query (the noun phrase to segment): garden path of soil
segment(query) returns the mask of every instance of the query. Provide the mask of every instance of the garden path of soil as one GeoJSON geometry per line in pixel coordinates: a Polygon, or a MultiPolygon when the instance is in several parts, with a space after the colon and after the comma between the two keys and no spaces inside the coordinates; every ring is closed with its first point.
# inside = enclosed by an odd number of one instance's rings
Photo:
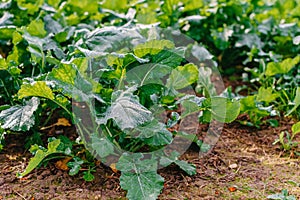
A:
{"type": "MultiPolygon", "coordinates": [[[[197,174],[194,176],[188,176],[176,166],[172,165],[166,168],[159,170],[159,174],[165,178],[165,184],[162,193],[158,198],[172,200],[185,199],[265,199],[270,194],[279,193],[282,189],[286,189],[299,200],[300,198],[300,158],[290,158],[288,154],[283,154],[279,147],[271,145],[282,130],[289,130],[293,122],[285,120],[280,122],[280,127],[276,128],[266,126],[259,129],[251,127],[243,126],[236,122],[224,126],[223,132],[218,142],[212,151],[204,157],[199,158],[199,150],[197,146],[191,146],[187,152],[181,158],[195,164],[197,168],[197,174]]],[[[21,179],[16,178],[16,172],[24,170],[31,156],[28,152],[25,153],[19,141],[23,136],[8,135],[6,141],[7,145],[0,155],[0,200],[5,199],[24,199],[28,200],[51,199],[55,199],[59,200],[70,199],[84,200],[89,199],[125,199],[126,193],[120,188],[118,178],[120,174],[112,172],[110,168],[100,165],[95,174],[95,180],[91,182],[86,182],[79,176],[69,176],[67,171],[63,171],[56,168],[54,162],[50,162],[49,166],[35,170],[25,178],[21,179]]],[[[202,131],[208,128],[203,126],[202,131]]]]}

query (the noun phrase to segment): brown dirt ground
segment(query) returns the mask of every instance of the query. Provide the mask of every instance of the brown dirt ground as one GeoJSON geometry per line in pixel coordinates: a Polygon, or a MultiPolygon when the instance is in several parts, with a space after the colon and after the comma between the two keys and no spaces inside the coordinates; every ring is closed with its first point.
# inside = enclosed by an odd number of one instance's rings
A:
{"type": "MultiPolygon", "coordinates": [[[[236,122],[224,126],[223,132],[218,142],[212,151],[204,157],[199,157],[198,151],[198,147],[192,145],[189,149],[181,158],[195,164],[197,168],[197,174],[194,176],[188,176],[176,166],[172,165],[166,168],[159,170],[160,175],[165,178],[165,185],[159,199],[177,200],[178,199],[226,199],[265,199],[270,194],[279,193],[282,189],[286,189],[299,200],[300,198],[300,159],[291,157],[280,150],[278,145],[274,147],[272,144],[282,130],[289,130],[293,122],[286,120],[280,122],[280,127],[274,128],[265,126],[260,129],[240,125],[236,122]]],[[[24,200],[55,199],[60,200],[75,199],[79,200],[92,199],[125,199],[126,193],[120,188],[118,178],[121,174],[112,172],[110,168],[101,165],[97,167],[95,175],[95,180],[91,182],[86,182],[79,176],[69,176],[67,171],[63,171],[56,168],[54,162],[50,162],[48,166],[37,169],[23,179],[16,178],[16,172],[24,170],[31,156],[28,152],[24,152],[19,140],[23,136],[9,135],[6,140],[7,145],[0,155],[0,200],[5,199],[20,199],[24,200]]],[[[204,132],[207,127],[202,126],[204,132]]]]}

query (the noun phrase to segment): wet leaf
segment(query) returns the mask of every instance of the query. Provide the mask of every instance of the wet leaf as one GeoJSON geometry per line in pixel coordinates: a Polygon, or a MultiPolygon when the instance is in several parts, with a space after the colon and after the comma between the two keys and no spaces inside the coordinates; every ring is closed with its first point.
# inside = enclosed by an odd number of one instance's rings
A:
{"type": "Polygon", "coordinates": [[[24,106],[18,105],[8,108],[10,109],[3,110],[0,114],[0,120],[2,124],[1,127],[4,129],[10,129],[14,131],[27,131],[35,124],[35,120],[34,113],[37,109],[39,105],[40,101],[38,98],[34,97],[28,101],[26,101],[24,106]]]}
{"type": "Polygon", "coordinates": [[[120,184],[123,189],[127,190],[127,198],[131,199],[140,200],[145,200],[143,199],[151,200],[155,200],[160,193],[163,187],[164,180],[161,176],[157,174],[156,169],[157,171],[157,161],[150,159],[143,159],[143,155],[138,153],[130,155],[131,154],[124,153],[120,158],[117,164],[117,169],[121,171],[120,184]]]}
{"type": "Polygon", "coordinates": [[[99,120],[98,122],[101,123],[105,123],[109,119],[114,119],[119,127],[123,130],[127,128],[134,128],[145,123],[146,122],[152,119],[152,114],[149,110],[139,103],[139,101],[138,96],[132,94],[136,89],[136,87],[132,87],[124,91],[117,91],[112,94],[112,105],[108,108],[104,118],[99,120]]]}
{"type": "Polygon", "coordinates": [[[69,175],[73,176],[74,175],[78,174],[78,173],[81,168],[81,166],[84,162],[83,160],[78,157],[74,157],[73,159],[74,160],[67,163],[67,167],[69,167],[70,168],[69,175]]]}

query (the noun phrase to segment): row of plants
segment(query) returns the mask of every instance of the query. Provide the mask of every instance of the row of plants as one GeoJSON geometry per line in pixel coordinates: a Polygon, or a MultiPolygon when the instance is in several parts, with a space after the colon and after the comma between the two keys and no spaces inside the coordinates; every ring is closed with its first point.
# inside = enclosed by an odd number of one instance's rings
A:
{"type": "MultiPolygon", "coordinates": [[[[267,122],[275,126],[277,121],[272,119],[264,120],[270,116],[289,116],[299,120],[300,91],[299,18],[300,0],[280,1],[247,0],[243,1],[227,0],[210,1],[198,0],[108,1],[87,0],[81,1],[69,0],[65,1],[39,0],[34,2],[21,0],[10,0],[0,2],[0,123],[0,150],[5,143],[5,135],[10,134],[23,133],[28,136],[25,146],[34,156],[30,161],[25,171],[18,173],[19,178],[25,176],[37,167],[47,163],[50,159],[61,159],[69,170],[69,175],[75,175],[83,171],[82,176],[87,181],[93,180],[93,173],[97,164],[94,158],[121,172],[120,185],[126,191],[128,199],[156,199],[163,187],[163,178],[157,173],[158,169],[174,163],[191,176],[197,172],[195,166],[179,159],[182,152],[193,142],[197,144],[202,152],[206,152],[214,145],[198,139],[195,129],[190,133],[180,126],[183,122],[192,119],[204,123],[228,123],[234,121],[242,112],[248,114],[249,119],[240,123],[258,127],[267,122]],[[217,91],[211,77],[219,76],[218,71],[229,77],[234,72],[240,74],[250,87],[243,87],[235,92],[221,87],[221,93],[217,91]],[[76,128],[79,137],[73,141],[63,135],[48,138],[47,149],[42,139],[47,135],[47,128],[57,115],[61,116],[53,126],[69,126],[70,121],[76,128]],[[246,90],[249,95],[245,97],[239,95],[239,90],[246,90]]],[[[297,142],[293,140],[300,131],[298,122],[292,129],[292,133],[281,133],[278,141],[284,149],[299,155],[297,142]]]]}

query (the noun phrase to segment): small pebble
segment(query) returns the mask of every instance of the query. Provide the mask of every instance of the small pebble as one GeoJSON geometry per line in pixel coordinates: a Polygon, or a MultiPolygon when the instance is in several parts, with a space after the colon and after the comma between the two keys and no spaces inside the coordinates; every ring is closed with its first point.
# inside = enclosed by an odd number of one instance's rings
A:
{"type": "Polygon", "coordinates": [[[228,168],[233,169],[235,169],[239,166],[235,163],[228,166],[230,167],[228,168]]]}

